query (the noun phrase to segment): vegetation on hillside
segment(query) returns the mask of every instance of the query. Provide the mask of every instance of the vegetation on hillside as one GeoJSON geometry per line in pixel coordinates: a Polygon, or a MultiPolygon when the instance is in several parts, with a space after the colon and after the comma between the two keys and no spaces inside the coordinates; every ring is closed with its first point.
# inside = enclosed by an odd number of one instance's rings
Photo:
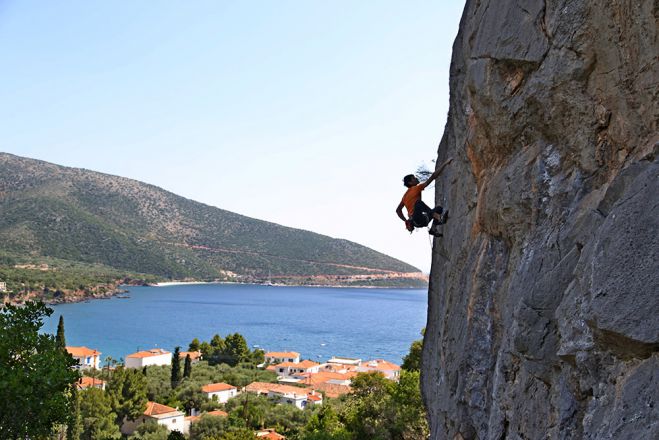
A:
{"type": "MultiPolygon", "coordinates": [[[[247,217],[186,199],[153,186],[133,180],[80,169],[63,167],[0,152],[0,271],[0,276],[24,277],[23,283],[39,284],[39,279],[30,279],[24,274],[6,274],[13,265],[1,262],[3,255],[36,261],[52,258],[91,268],[112,269],[117,280],[137,274],[150,274],[161,279],[181,279],[245,281],[249,282],[270,280],[290,284],[331,284],[387,286],[421,286],[424,279],[387,278],[391,272],[415,273],[420,271],[410,265],[356,243],[247,217]],[[354,275],[373,275],[373,279],[350,279],[354,275]]],[[[90,278],[84,287],[91,288],[96,280],[90,278]]],[[[47,288],[63,290],[68,288],[58,284],[47,288]]],[[[78,275],[70,275],[71,282],[78,275]]]]}
{"type": "Polygon", "coordinates": [[[162,278],[154,275],[128,272],[98,264],[89,264],[52,258],[26,258],[0,252],[0,280],[7,283],[7,292],[0,292],[0,300],[12,301],[16,299],[29,298],[33,296],[48,302],[60,302],[82,299],[88,297],[101,297],[116,291],[119,283],[129,284],[134,283],[138,284],[154,282],[162,278]]]}

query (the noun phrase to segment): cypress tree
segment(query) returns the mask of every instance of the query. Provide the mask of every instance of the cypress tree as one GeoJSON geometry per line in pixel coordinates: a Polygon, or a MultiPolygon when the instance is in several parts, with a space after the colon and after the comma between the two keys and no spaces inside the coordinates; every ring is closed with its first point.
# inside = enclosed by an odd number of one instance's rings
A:
{"type": "Polygon", "coordinates": [[[179,355],[180,351],[180,347],[177,346],[174,352],[171,367],[171,386],[174,390],[179,384],[181,379],[180,370],[180,357],[179,355]]]}
{"type": "Polygon", "coordinates": [[[185,360],[184,364],[183,377],[186,378],[190,378],[191,374],[192,367],[191,362],[191,358],[189,354],[187,354],[185,360]]]}
{"type": "Polygon", "coordinates": [[[57,346],[63,349],[65,349],[66,345],[64,327],[64,322],[62,314],[61,316],[60,314],[58,326],[57,328],[56,339],[57,346]]]}

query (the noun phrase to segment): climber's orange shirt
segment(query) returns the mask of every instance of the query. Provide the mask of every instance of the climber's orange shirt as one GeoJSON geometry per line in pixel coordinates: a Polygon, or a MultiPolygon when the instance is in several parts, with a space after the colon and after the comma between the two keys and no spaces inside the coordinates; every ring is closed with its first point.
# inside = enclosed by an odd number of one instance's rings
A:
{"type": "Polygon", "coordinates": [[[419,184],[407,189],[402,199],[402,202],[407,210],[408,214],[408,217],[411,217],[413,215],[415,203],[421,198],[421,193],[424,189],[422,185],[419,184]]]}

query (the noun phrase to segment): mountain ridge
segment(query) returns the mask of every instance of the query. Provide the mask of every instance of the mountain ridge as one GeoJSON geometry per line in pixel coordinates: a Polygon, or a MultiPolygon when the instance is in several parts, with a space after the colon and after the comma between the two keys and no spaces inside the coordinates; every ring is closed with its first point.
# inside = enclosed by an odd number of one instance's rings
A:
{"type": "Polygon", "coordinates": [[[418,268],[356,243],[249,217],[189,199],[153,185],[133,179],[102,173],[82,168],[74,168],[0,152],[0,251],[14,256],[47,257],[92,264],[100,264],[127,271],[158,275],[166,279],[198,279],[254,282],[272,278],[283,283],[306,284],[341,284],[352,276],[372,278],[363,284],[387,285],[389,277],[398,286],[405,277],[410,280],[410,285],[418,286],[423,277],[418,268]]]}

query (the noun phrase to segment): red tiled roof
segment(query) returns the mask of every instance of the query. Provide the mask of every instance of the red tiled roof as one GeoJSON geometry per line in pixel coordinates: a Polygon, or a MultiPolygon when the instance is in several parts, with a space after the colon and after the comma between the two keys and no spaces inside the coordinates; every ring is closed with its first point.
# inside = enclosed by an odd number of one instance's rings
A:
{"type": "Polygon", "coordinates": [[[179,353],[179,357],[183,359],[185,359],[188,354],[192,360],[200,359],[201,357],[201,353],[200,351],[196,351],[188,352],[184,351],[179,353]]]}
{"type": "Polygon", "coordinates": [[[208,384],[203,386],[201,390],[206,393],[225,391],[233,389],[237,389],[236,387],[229,384],[223,383],[214,383],[212,384],[208,384]]]}
{"type": "Polygon", "coordinates": [[[147,407],[143,414],[147,416],[155,416],[177,411],[176,409],[171,407],[154,402],[147,402],[147,407]]]}
{"type": "Polygon", "coordinates": [[[216,410],[206,413],[211,416],[215,416],[228,417],[229,414],[227,412],[220,410],[216,410]]]}
{"type": "Polygon", "coordinates": [[[297,364],[298,367],[305,368],[309,368],[317,366],[321,365],[320,364],[316,362],[309,360],[303,360],[297,364]]]}
{"type": "Polygon", "coordinates": [[[263,430],[257,431],[255,434],[258,439],[275,440],[284,440],[287,438],[286,437],[282,435],[277,433],[274,429],[265,429],[263,430]]]}
{"type": "Polygon", "coordinates": [[[318,373],[308,373],[302,381],[305,384],[314,386],[318,384],[327,382],[331,380],[349,380],[358,374],[355,372],[344,373],[326,372],[320,372],[318,373]]]}
{"type": "Polygon", "coordinates": [[[308,394],[313,390],[310,388],[303,388],[294,386],[277,384],[261,382],[253,382],[245,387],[245,390],[249,392],[262,393],[267,393],[271,391],[278,393],[287,394],[304,395],[308,394]]]}
{"type": "Polygon", "coordinates": [[[283,367],[290,367],[306,369],[320,365],[320,364],[313,361],[308,360],[304,360],[298,363],[290,362],[285,362],[278,364],[275,366],[276,368],[283,367]]]}
{"type": "Polygon", "coordinates": [[[102,354],[98,350],[88,348],[84,346],[78,347],[71,346],[67,346],[66,351],[73,356],[78,357],[92,356],[102,354]]]}
{"type": "Polygon", "coordinates": [[[295,358],[300,356],[300,354],[296,352],[269,352],[264,354],[265,357],[286,358],[295,358]]]}
{"type": "Polygon", "coordinates": [[[79,389],[85,389],[91,387],[97,387],[105,385],[105,381],[102,380],[97,378],[87,377],[89,376],[82,376],[76,384],[79,389]]]}
{"type": "Polygon", "coordinates": [[[155,356],[159,356],[165,354],[169,354],[171,353],[167,351],[162,349],[153,349],[151,350],[145,351],[141,351],[127,355],[126,358],[143,358],[155,356]]]}
{"type": "Polygon", "coordinates": [[[316,390],[324,392],[326,397],[333,398],[337,398],[342,395],[347,394],[351,392],[351,387],[346,385],[333,384],[329,383],[321,383],[313,386],[316,390]]]}
{"type": "Polygon", "coordinates": [[[387,361],[380,359],[371,360],[366,362],[362,362],[359,369],[367,369],[381,371],[397,371],[401,369],[401,367],[397,365],[387,361]]]}

